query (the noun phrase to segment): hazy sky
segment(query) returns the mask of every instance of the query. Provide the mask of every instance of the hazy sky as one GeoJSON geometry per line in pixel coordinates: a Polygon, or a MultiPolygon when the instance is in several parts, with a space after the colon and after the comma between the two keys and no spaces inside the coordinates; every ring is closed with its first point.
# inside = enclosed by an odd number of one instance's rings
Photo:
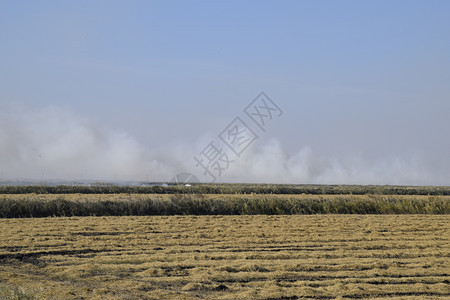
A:
{"type": "Polygon", "coordinates": [[[192,172],[205,182],[211,180],[193,160],[212,142],[220,145],[219,135],[236,117],[240,117],[259,137],[238,157],[228,157],[233,161],[216,181],[249,182],[397,184],[450,185],[450,1],[378,1],[0,1],[0,179],[27,178],[35,179],[168,180],[179,172],[192,172]],[[280,117],[274,117],[264,133],[242,111],[262,90],[284,111],[280,117]]]}

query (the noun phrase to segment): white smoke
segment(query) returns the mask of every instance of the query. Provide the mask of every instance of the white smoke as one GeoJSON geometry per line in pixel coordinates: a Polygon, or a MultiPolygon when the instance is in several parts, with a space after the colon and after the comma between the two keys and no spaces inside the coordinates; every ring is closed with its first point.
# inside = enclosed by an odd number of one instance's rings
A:
{"type": "Polygon", "coordinates": [[[162,159],[156,159],[154,155],[145,149],[130,135],[124,132],[107,130],[87,119],[80,117],[65,109],[51,107],[37,111],[18,111],[0,114],[0,167],[4,178],[55,179],[79,179],[120,180],[142,180],[169,177],[175,171],[162,159]],[[154,174],[153,178],[147,177],[154,174]]]}
{"type": "Polygon", "coordinates": [[[230,172],[233,177],[244,177],[246,182],[296,183],[335,184],[408,184],[412,185],[429,184],[446,184],[443,180],[439,181],[423,166],[413,158],[408,159],[396,157],[385,158],[373,161],[367,161],[354,154],[344,157],[336,158],[322,157],[316,154],[310,147],[306,146],[293,155],[289,155],[284,151],[280,142],[274,139],[262,146],[250,150],[236,165],[230,172]]]}
{"type": "MultiPolygon", "coordinates": [[[[157,148],[147,149],[128,133],[108,130],[90,120],[81,117],[66,109],[51,107],[42,110],[34,111],[19,110],[0,113],[0,171],[3,179],[56,179],[73,180],[80,179],[109,180],[168,181],[176,174],[185,171],[195,173],[201,180],[202,170],[194,165],[193,156],[198,153],[196,145],[180,145],[166,149],[157,148]]],[[[412,157],[386,157],[376,160],[368,160],[354,153],[349,153],[344,157],[326,157],[315,153],[312,148],[306,146],[293,155],[286,153],[278,140],[271,140],[264,145],[256,144],[246,150],[241,158],[236,159],[231,168],[225,171],[218,181],[231,182],[300,183],[346,184],[447,184],[448,174],[437,174],[420,159],[412,157]]]]}

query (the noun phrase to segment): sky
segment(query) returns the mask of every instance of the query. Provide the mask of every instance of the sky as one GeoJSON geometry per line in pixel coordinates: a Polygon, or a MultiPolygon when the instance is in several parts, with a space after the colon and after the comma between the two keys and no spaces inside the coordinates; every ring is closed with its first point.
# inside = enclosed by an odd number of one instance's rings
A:
{"type": "Polygon", "coordinates": [[[39,1],[0,1],[0,180],[25,179],[168,181],[181,172],[192,173],[204,182],[254,182],[281,183],[439,185],[450,185],[450,54],[450,1],[381,1],[56,1],[39,1]],[[267,126],[262,129],[245,111],[246,106],[264,108],[259,96],[262,91],[266,102],[279,108],[270,117],[263,117],[267,126]],[[235,151],[236,142],[241,143],[242,151],[235,151]],[[235,132],[233,144],[228,143],[235,132]]]}

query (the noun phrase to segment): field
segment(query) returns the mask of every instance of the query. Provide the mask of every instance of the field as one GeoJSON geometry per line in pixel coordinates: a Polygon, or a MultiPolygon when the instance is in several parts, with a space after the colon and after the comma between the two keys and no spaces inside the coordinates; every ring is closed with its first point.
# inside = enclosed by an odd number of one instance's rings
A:
{"type": "Polygon", "coordinates": [[[0,219],[0,299],[272,299],[341,299],[382,298],[415,299],[448,299],[450,295],[450,215],[353,215],[327,214],[323,215],[284,215],[130,216],[0,219]]]}

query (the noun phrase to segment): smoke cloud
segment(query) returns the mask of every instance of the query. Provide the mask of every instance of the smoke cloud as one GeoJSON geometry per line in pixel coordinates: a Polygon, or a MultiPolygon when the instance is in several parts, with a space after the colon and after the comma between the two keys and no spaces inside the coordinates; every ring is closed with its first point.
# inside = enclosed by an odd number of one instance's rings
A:
{"type": "Polygon", "coordinates": [[[162,160],[155,159],[150,152],[145,149],[130,135],[124,132],[107,130],[92,121],[78,116],[66,109],[52,107],[37,111],[15,111],[8,114],[2,113],[0,120],[0,159],[1,171],[4,178],[55,179],[63,179],[134,180],[144,180],[151,174],[161,178],[169,177],[174,170],[162,160]]]}
{"type": "MultiPolygon", "coordinates": [[[[143,146],[130,134],[104,128],[92,120],[78,116],[69,110],[56,107],[50,107],[45,109],[33,111],[17,110],[0,113],[0,170],[2,179],[57,179],[70,180],[87,179],[98,180],[167,181],[180,172],[192,172],[202,179],[202,170],[194,166],[193,157],[198,152],[199,145],[204,145],[204,141],[191,145],[180,145],[161,149],[159,144],[150,150],[143,146]]],[[[303,183],[344,184],[445,184],[449,174],[437,174],[418,157],[386,157],[375,160],[369,160],[352,152],[345,156],[327,157],[315,153],[311,147],[305,146],[296,153],[290,155],[283,150],[283,145],[278,141],[273,139],[263,144],[256,143],[243,154],[217,181],[230,182],[303,183]]]]}
{"type": "Polygon", "coordinates": [[[297,183],[338,184],[404,184],[408,185],[433,184],[445,184],[438,180],[422,165],[414,158],[409,159],[393,157],[370,161],[365,160],[360,156],[353,154],[346,157],[322,157],[314,152],[310,147],[306,146],[293,155],[289,155],[284,151],[280,141],[272,140],[256,151],[249,153],[238,164],[235,172],[242,176],[247,176],[249,181],[256,182],[297,183]]]}

